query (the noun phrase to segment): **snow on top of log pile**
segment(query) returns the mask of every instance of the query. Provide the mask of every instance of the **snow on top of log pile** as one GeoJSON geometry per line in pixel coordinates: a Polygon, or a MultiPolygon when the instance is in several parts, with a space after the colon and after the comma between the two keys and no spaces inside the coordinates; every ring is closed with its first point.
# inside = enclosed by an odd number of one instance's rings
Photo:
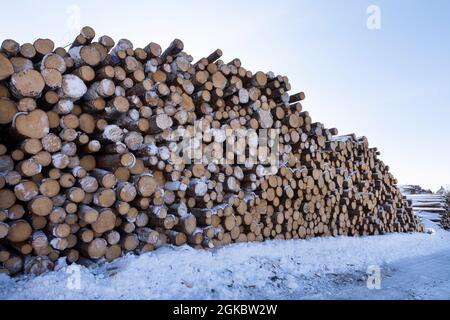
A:
{"type": "Polygon", "coordinates": [[[412,194],[410,195],[417,194],[432,194],[434,193],[430,190],[426,190],[421,187],[422,186],[416,185],[400,185],[399,187],[402,193],[407,195],[412,194]]]}

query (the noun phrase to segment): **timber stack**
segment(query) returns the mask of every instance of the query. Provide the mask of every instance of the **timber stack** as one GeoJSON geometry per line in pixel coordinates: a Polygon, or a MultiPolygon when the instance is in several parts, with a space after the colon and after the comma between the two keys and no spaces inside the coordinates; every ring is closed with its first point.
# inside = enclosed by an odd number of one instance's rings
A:
{"type": "Polygon", "coordinates": [[[166,49],[153,42],[142,48],[134,48],[130,40],[122,39],[117,42],[107,36],[96,37],[93,28],[84,27],[69,48],[56,47],[51,39],[39,39],[31,43],[20,44],[9,39],[2,42],[0,58],[0,270],[12,275],[20,273],[39,274],[53,268],[57,259],[64,256],[69,264],[88,258],[110,261],[128,252],[144,253],[166,244],[181,245],[187,244],[197,248],[211,248],[239,242],[273,239],[307,239],[319,236],[352,236],[423,231],[423,227],[396,185],[397,181],[378,157],[379,150],[369,147],[367,139],[353,134],[340,136],[335,128],[329,129],[319,122],[313,122],[309,113],[303,109],[304,93],[288,94],[291,86],[287,77],[268,72],[252,72],[244,68],[238,58],[224,63],[220,49],[197,61],[184,51],[184,43],[176,38],[166,49]],[[269,147],[257,147],[259,162],[236,161],[250,151],[248,147],[234,156],[235,163],[223,163],[205,160],[189,163],[172,156],[178,144],[173,132],[191,133],[201,131],[202,140],[190,149],[202,148],[220,154],[227,139],[226,131],[275,129],[277,133],[279,165],[267,165],[269,147]]]}
{"type": "Polygon", "coordinates": [[[412,206],[413,210],[419,217],[426,213],[427,217],[431,214],[437,215],[429,220],[439,223],[442,228],[446,230],[450,230],[450,193],[442,187],[435,193],[429,190],[423,190],[420,186],[410,185],[401,185],[400,189],[412,206]]]}
{"type": "Polygon", "coordinates": [[[446,230],[450,230],[450,190],[449,190],[442,187],[435,193],[442,195],[445,199],[445,205],[446,213],[442,214],[440,223],[442,227],[446,230]]]}

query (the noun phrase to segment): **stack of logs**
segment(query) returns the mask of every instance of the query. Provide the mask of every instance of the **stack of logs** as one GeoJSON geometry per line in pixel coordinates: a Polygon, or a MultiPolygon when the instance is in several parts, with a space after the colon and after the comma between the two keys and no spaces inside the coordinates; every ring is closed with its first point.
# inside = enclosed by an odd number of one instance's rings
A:
{"type": "Polygon", "coordinates": [[[433,217],[429,220],[439,223],[445,230],[450,230],[450,193],[443,188],[435,193],[429,190],[425,190],[416,185],[403,185],[399,188],[406,197],[406,198],[416,214],[420,216],[424,213],[429,214],[435,214],[439,216],[433,217]]]}
{"type": "Polygon", "coordinates": [[[447,193],[443,193],[444,198],[445,196],[446,201],[444,206],[446,211],[441,215],[441,219],[440,224],[445,230],[450,230],[450,193],[446,192],[447,193]]]}
{"type": "Polygon", "coordinates": [[[276,239],[306,239],[318,236],[351,236],[420,231],[424,229],[400,192],[388,166],[378,159],[379,151],[369,146],[366,138],[353,135],[337,136],[337,129],[326,129],[321,123],[314,122],[302,105],[303,93],[289,95],[290,85],[287,77],[246,70],[239,59],[224,63],[220,49],[197,61],[185,52],[183,42],[176,38],[165,51],[153,41],[143,48],[134,48],[130,40],[122,39],[117,43],[106,35],[95,40],[94,29],[85,26],[69,48],[56,48],[50,39],[41,39],[21,45],[13,40],[2,41],[0,58],[0,270],[12,275],[17,273],[38,274],[52,269],[57,259],[64,256],[69,264],[85,259],[105,259],[110,261],[128,252],[146,252],[167,244],[179,245],[188,244],[196,248],[213,248],[236,242],[276,239]],[[173,145],[173,130],[182,128],[191,132],[197,120],[202,120],[203,147],[216,147],[223,142],[214,134],[221,129],[261,129],[274,128],[280,131],[280,167],[269,175],[260,164],[250,165],[188,164],[171,161],[170,152],[173,145]]]}
{"type": "Polygon", "coordinates": [[[444,198],[444,203],[443,207],[445,208],[445,212],[441,215],[440,225],[446,230],[450,230],[450,191],[448,188],[446,189],[442,186],[436,193],[440,195],[444,198]]]}

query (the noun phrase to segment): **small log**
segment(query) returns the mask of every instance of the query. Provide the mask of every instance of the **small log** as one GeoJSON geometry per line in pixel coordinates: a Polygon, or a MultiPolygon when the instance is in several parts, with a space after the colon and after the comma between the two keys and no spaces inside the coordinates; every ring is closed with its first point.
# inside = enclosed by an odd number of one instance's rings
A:
{"type": "Polygon", "coordinates": [[[87,255],[89,257],[93,259],[99,259],[103,257],[106,253],[107,249],[107,243],[105,239],[99,238],[97,238],[88,244],[82,245],[82,249],[87,255]]]}

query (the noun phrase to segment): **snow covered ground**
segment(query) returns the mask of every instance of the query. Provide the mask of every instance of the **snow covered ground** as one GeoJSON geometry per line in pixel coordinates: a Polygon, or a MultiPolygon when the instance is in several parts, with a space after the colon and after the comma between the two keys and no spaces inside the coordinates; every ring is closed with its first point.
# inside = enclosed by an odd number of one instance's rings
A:
{"type": "Polygon", "coordinates": [[[450,299],[450,233],[441,229],[429,220],[437,217],[428,213],[423,222],[437,231],[432,234],[403,234],[358,238],[318,238],[306,241],[272,241],[263,243],[239,244],[208,251],[200,251],[185,247],[168,247],[140,256],[127,256],[112,263],[93,267],[67,266],[61,265],[57,271],[36,278],[28,277],[11,278],[0,274],[0,299],[236,299],[433,299],[450,299]],[[368,288],[368,273],[371,269],[376,272],[369,277],[372,290],[368,288]],[[378,267],[382,277],[375,277],[378,267]],[[380,289],[376,289],[377,279],[380,280],[380,289]]]}

